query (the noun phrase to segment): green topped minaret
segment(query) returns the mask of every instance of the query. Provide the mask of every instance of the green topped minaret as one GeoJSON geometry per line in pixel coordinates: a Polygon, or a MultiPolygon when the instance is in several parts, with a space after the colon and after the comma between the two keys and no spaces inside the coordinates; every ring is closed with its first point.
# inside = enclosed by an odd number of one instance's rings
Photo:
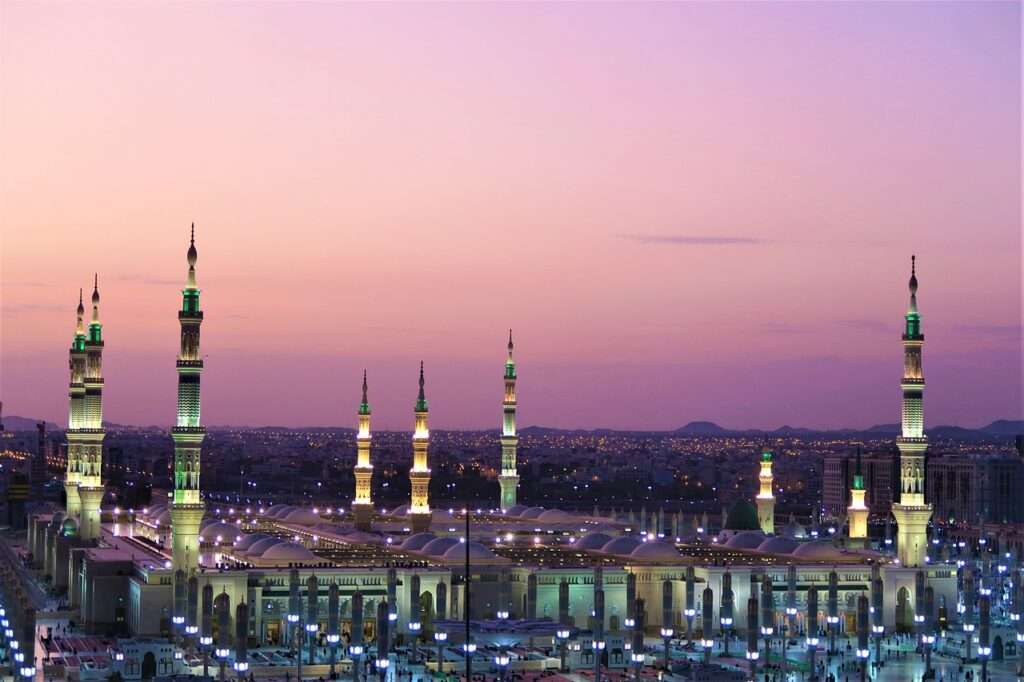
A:
{"type": "Polygon", "coordinates": [[[84,424],[78,435],[81,443],[78,486],[81,508],[79,524],[79,535],[84,540],[92,540],[100,536],[100,507],[105,490],[102,481],[102,451],[104,437],[102,399],[104,380],[102,374],[102,357],[104,346],[99,311],[100,295],[98,289],[98,274],[94,279],[94,290],[91,297],[92,316],[84,346],[86,358],[84,385],[84,424]]]}
{"type": "Polygon", "coordinates": [[[425,396],[424,364],[421,362],[419,378],[419,391],[414,410],[415,414],[415,426],[413,436],[413,464],[410,471],[411,494],[409,511],[412,523],[413,532],[424,532],[430,529],[431,513],[429,502],[429,482],[432,474],[428,464],[429,431],[428,424],[428,405],[425,396]]]}
{"type": "Polygon", "coordinates": [[[910,302],[905,318],[905,329],[902,338],[904,353],[904,373],[901,383],[902,399],[901,434],[897,439],[897,446],[900,452],[900,499],[892,508],[897,524],[897,550],[900,563],[907,567],[918,567],[924,565],[927,546],[927,525],[932,513],[931,506],[925,503],[925,453],[927,446],[923,420],[923,392],[925,384],[922,365],[923,336],[917,302],[918,281],[916,277],[916,257],[912,255],[912,272],[909,282],[910,302]]]}
{"type": "Polygon", "coordinates": [[[516,425],[517,400],[516,395],[516,384],[517,376],[513,353],[514,348],[511,329],[510,328],[507,349],[508,353],[505,365],[504,378],[503,422],[501,438],[501,471],[499,476],[500,496],[500,506],[503,512],[517,504],[517,490],[519,478],[517,470],[517,447],[518,441],[516,425]]]}
{"type": "Polygon", "coordinates": [[[773,459],[772,452],[765,447],[762,452],[760,465],[759,480],[760,487],[759,492],[755,499],[757,505],[759,525],[765,534],[774,534],[774,512],[775,500],[772,489],[773,479],[772,465],[773,459]]]}
{"type": "Polygon", "coordinates": [[[81,503],[78,490],[78,484],[80,475],[84,434],[82,432],[86,425],[85,410],[86,335],[84,324],[84,314],[83,293],[80,288],[80,298],[77,310],[77,325],[69,353],[70,380],[69,385],[69,413],[68,428],[66,432],[67,446],[67,455],[65,481],[66,503],[66,514],[68,518],[77,518],[81,511],[81,503]]]}
{"type": "Polygon", "coordinates": [[[867,543],[868,531],[868,520],[869,510],[865,503],[865,488],[861,462],[861,448],[858,444],[856,456],[855,471],[850,492],[851,502],[847,509],[848,529],[848,538],[850,546],[859,547],[865,547],[867,543]]]}
{"type": "Polygon", "coordinates": [[[371,488],[373,468],[371,463],[370,452],[371,443],[370,422],[371,411],[368,399],[368,388],[366,371],[364,370],[362,389],[362,398],[358,411],[357,452],[357,460],[355,468],[355,479],[356,487],[353,508],[356,528],[363,531],[369,531],[373,512],[371,488]]]}
{"type": "Polygon", "coordinates": [[[188,272],[186,285],[182,292],[182,307],[178,314],[181,331],[180,349],[176,363],[178,378],[177,419],[171,433],[175,448],[174,467],[174,489],[171,509],[174,571],[182,570],[187,578],[197,566],[199,558],[199,529],[204,510],[200,489],[201,446],[205,436],[205,430],[200,421],[200,380],[204,365],[200,351],[200,327],[204,317],[199,305],[200,291],[196,284],[195,266],[197,259],[193,222],[190,244],[187,254],[188,272]]]}

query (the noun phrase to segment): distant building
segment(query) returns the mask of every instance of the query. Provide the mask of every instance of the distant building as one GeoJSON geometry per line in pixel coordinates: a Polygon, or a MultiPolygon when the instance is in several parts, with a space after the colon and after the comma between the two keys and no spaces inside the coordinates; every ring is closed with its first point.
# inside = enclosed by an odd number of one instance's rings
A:
{"type": "Polygon", "coordinates": [[[927,465],[927,492],[929,501],[934,505],[936,523],[947,523],[966,522],[972,524],[981,521],[992,523],[1015,523],[1024,521],[1024,500],[1020,494],[1024,481],[1024,461],[1020,456],[1009,454],[964,455],[957,454],[929,458],[927,465]]]}
{"type": "MultiPolygon", "coordinates": [[[[862,471],[866,493],[865,502],[873,518],[887,518],[898,490],[899,476],[899,458],[893,454],[885,452],[867,453],[862,456],[862,471]]],[[[856,456],[853,452],[825,456],[822,483],[822,504],[824,513],[829,517],[838,518],[845,514],[852,501],[850,493],[853,486],[856,466],[856,456]]]]}

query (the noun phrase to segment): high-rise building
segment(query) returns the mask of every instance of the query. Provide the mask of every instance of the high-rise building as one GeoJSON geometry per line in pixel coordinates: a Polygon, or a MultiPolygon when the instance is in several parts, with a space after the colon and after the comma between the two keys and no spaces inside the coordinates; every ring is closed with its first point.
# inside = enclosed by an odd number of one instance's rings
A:
{"type": "Polygon", "coordinates": [[[927,498],[933,507],[935,522],[947,524],[987,522],[1000,524],[1024,522],[1024,497],[1019,493],[1024,487],[1024,462],[1016,454],[954,454],[929,457],[927,463],[927,498]]]}
{"type": "Polygon", "coordinates": [[[180,350],[176,364],[178,376],[177,419],[171,433],[175,448],[174,461],[174,489],[171,511],[173,546],[173,564],[176,575],[180,569],[187,576],[197,567],[199,555],[199,531],[204,511],[200,490],[201,446],[205,436],[205,428],[201,425],[200,380],[204,365],[200,351],[200,326],[203,320],[203,313],[200,308],[200,291],[196,284],[195,266],[197,259],[193,224],[190,246],[187,252],[188,271],[186,287],[182,291],[183,296],[182,307],[178,314],[181,329],[180,350]]]}
{"type": "Polygon", "coordinates": [[[421,362],[419,381],[419,391],[414,410],[415,416],[415,426],[413,436],[413,464],[410,471],[411,495],[409,512],[412,524],[413,532],[426,532],[430,528],[431,514],[428,495],[431,472],[428,463],[429,430],[428,425],[428,407],[424,389],[425,385],[423,363],[421,362]]]}
{"type": "Polygon", "coordinates": [[[102,356],[104,346],[99,311],[98,275],[95,277],[92,298],[92,317],[85,342],[86,368],[84,379],[84,426],[79,432],[81,446],[78,487],[81,509],[79,533],[82,540],[92,540],[98,538],[100,533],[100,508],[105,491],[102,480],[102,451],[105,432],[103,425],[102,395],[103,391],[102,356]]]}
{"type": "Polygon", "coordinates": [[[759,524],[762,531],[766,534],[773,534],[775,529],[774,514],[775,500],[772,489],[773,477],[772,468],[773,454],[766,448],[762,453],[761,457],[759,477],[760,488],[755,500],[756,501],[759,524]]]}
{"type": "Polygon", "coordinates": [[[358,412],[357,451],[357,459],[355,467],[355,494],[353,504],[353,510],[356,528],[363,531],[369,531],[373,512],[371,486],[373,469],[371,462],[371,439],[370,424],[371,410],[368,401],[368,388],[366,370],[364,374],[362,386],[362,398],[358,412]]]}
{"type": "Polygon", "coordinates": [[[922,366],[922,349],[924,340],[916,297],[918,282],[916,275],[916,258],[912,256],[912,273],[909,281],[910,303],[905,318],[905,330],[902,337],[904,350],[904,374],[901,382],[902,396],[901,434],[897,439],[900,456],[900,501],[892,507],[897,524],[897,552],[900,563],[907,567],[918,567],[924,565],[927,546],[927,525],[932,513],[931,507],[925,502],[925,456],[927,441],[924,431],[923,408],[923,392],[925,384],[922,366]]]}
{"type": "Polygon", "coordinates": [[[862,545],[866,543],[868,534],[867,530],[869,510],[865,503],[865,487],[861,464],[861,448],[858,447],[856,457],[856,468],[850,492],[851,502],[847,510],[848,526],[848,538],[853,543],[862,545]]]}
{"type": "Polygon", "coordinates": [[[515,363],[513,359],[513,347],[512,332],[510,328],[508,344],[508,354],[505,366],[504,379],[503,422],[501,440],[501,471],[499,476],[500,496],[500,507],[504,512],[517,504],[517,490],[519,479],[517,468],[517,448],[518,440],[516,426],[516,413],[517,409],[516,386],[517,375],[515,363]]]}
{"type": "Polygon", "coordinates": [[[81,288],[77,312],[77,324],[69,354],[70,381],[69,386],[69,421],[66,433],[67,445],[65,484],[67,518],[74,520],[80,515],[81,503],[78,487],[83,443],[85,436],[82,432],[86,423],[84,412],[86,361],[86,337],[84,325],[84,307],[81,288]]]}

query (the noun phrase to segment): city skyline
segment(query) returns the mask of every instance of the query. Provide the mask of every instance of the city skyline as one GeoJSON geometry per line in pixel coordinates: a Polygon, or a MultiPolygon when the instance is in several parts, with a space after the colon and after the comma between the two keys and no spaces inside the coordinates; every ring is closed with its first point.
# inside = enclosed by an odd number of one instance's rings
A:
{"type": "Polygon", "coordinates": [[[700,419],[738,428],[867,427],[898,415],[899,339],[911,253],[917,253],[928,346],[928,423],[974,426],[1021,417],[1019,169],[1019,53],[1019,5],[993,3],[968,10],[958,5],[743,6],[744,32],[729,6],[500,7],[412,8],[391,16],[387,7],[316,6],[299,13],[272,5],[225,14],[220,6],[113,8],[95,17],[75,8],[7,7],[2,52],[7,87],[1,136],[11,160],[3,172],[2,387],[6,412],[65,422],[66,351],[78,292],[99,271],[106,339],[104,403],[112,423],[173,424],[174,308],[181,286],[181,247],[189,222],[196,221],[204,304],[204,422],[213,425],[355,425],[362,371],[367,368],[376,429],[411,429],[418,363],[424,359],[434,428],[499,428],[506,329],[515,330],[521,425],[669,429],[700,419]],[[170,50],[175,37],[201,16],[189,56],[170,50]],[[67,118],[58,105],[70,89],[80,115],[67,118]],[[566,25],[578,27],[569,51],[558,40],[566,25]],[[413,55],[432,47],[430,63],[410,66],[413,55]],[[324,29],[345,19],[345,41],[324,29]],[[215,95],[230,85],[232,102],[221,105],[215,95]],[[603,41],[633,30],[629,44],[603,41]],[[396,55],[374,46],[384,33],[396,55]],[[516,40],[529,40],[532,51],[515,52],[516,40]]]}

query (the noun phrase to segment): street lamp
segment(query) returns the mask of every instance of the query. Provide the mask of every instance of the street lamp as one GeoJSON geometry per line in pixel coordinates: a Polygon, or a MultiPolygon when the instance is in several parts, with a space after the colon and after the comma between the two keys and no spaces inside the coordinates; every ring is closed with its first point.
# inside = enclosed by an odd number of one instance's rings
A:
{"type": "Polygon", "coordinates": [[[664,642],[664,667],[666,671],[669,669],[670,659],[670,641],[674,634],[673,628],[667,628],[663,627],[660,631],[661,636],[664,642]]]}
{"type": "Polygon", "coordinates": [[[419,636],[422,626],[419,621],[410,621],[408,624],[408,629],[411,633],[412,647],[412,662],[416,662],[418,659],[418,642],[419,636]]]}
{"type": "Polygon", "coordinates": [[[375,663],[375,665],[378,671],[380,681],[382,682],[386,679],[387,671],[390,661],[386,658],[378,658],[375,663]]]}
{"type": "Polygon", "coordinates": [[[499,671],[499,680],[504,680],[506,671],[509,664],[510,658],[507,653],[502,653],[495,656],[493,660],[499,671]]]}
{"type": "Polygon", "coordinates": [[[443,666],[444,662],[443,653],[443,647],[448,638],[448,633],[441,631],[436,631],[434,634],[434,639],[437,646],[437,660],[438,658],[437,669],[438,673],[443,674],[443,666]]]}
{"type": "Polygon", "coordinates": [[[559,642],[560,656],[560,672],[566,672],[566,645],[571,633],[569,629],[565,628],[561,628],[556,631],[556,637],[559,642]]]}

